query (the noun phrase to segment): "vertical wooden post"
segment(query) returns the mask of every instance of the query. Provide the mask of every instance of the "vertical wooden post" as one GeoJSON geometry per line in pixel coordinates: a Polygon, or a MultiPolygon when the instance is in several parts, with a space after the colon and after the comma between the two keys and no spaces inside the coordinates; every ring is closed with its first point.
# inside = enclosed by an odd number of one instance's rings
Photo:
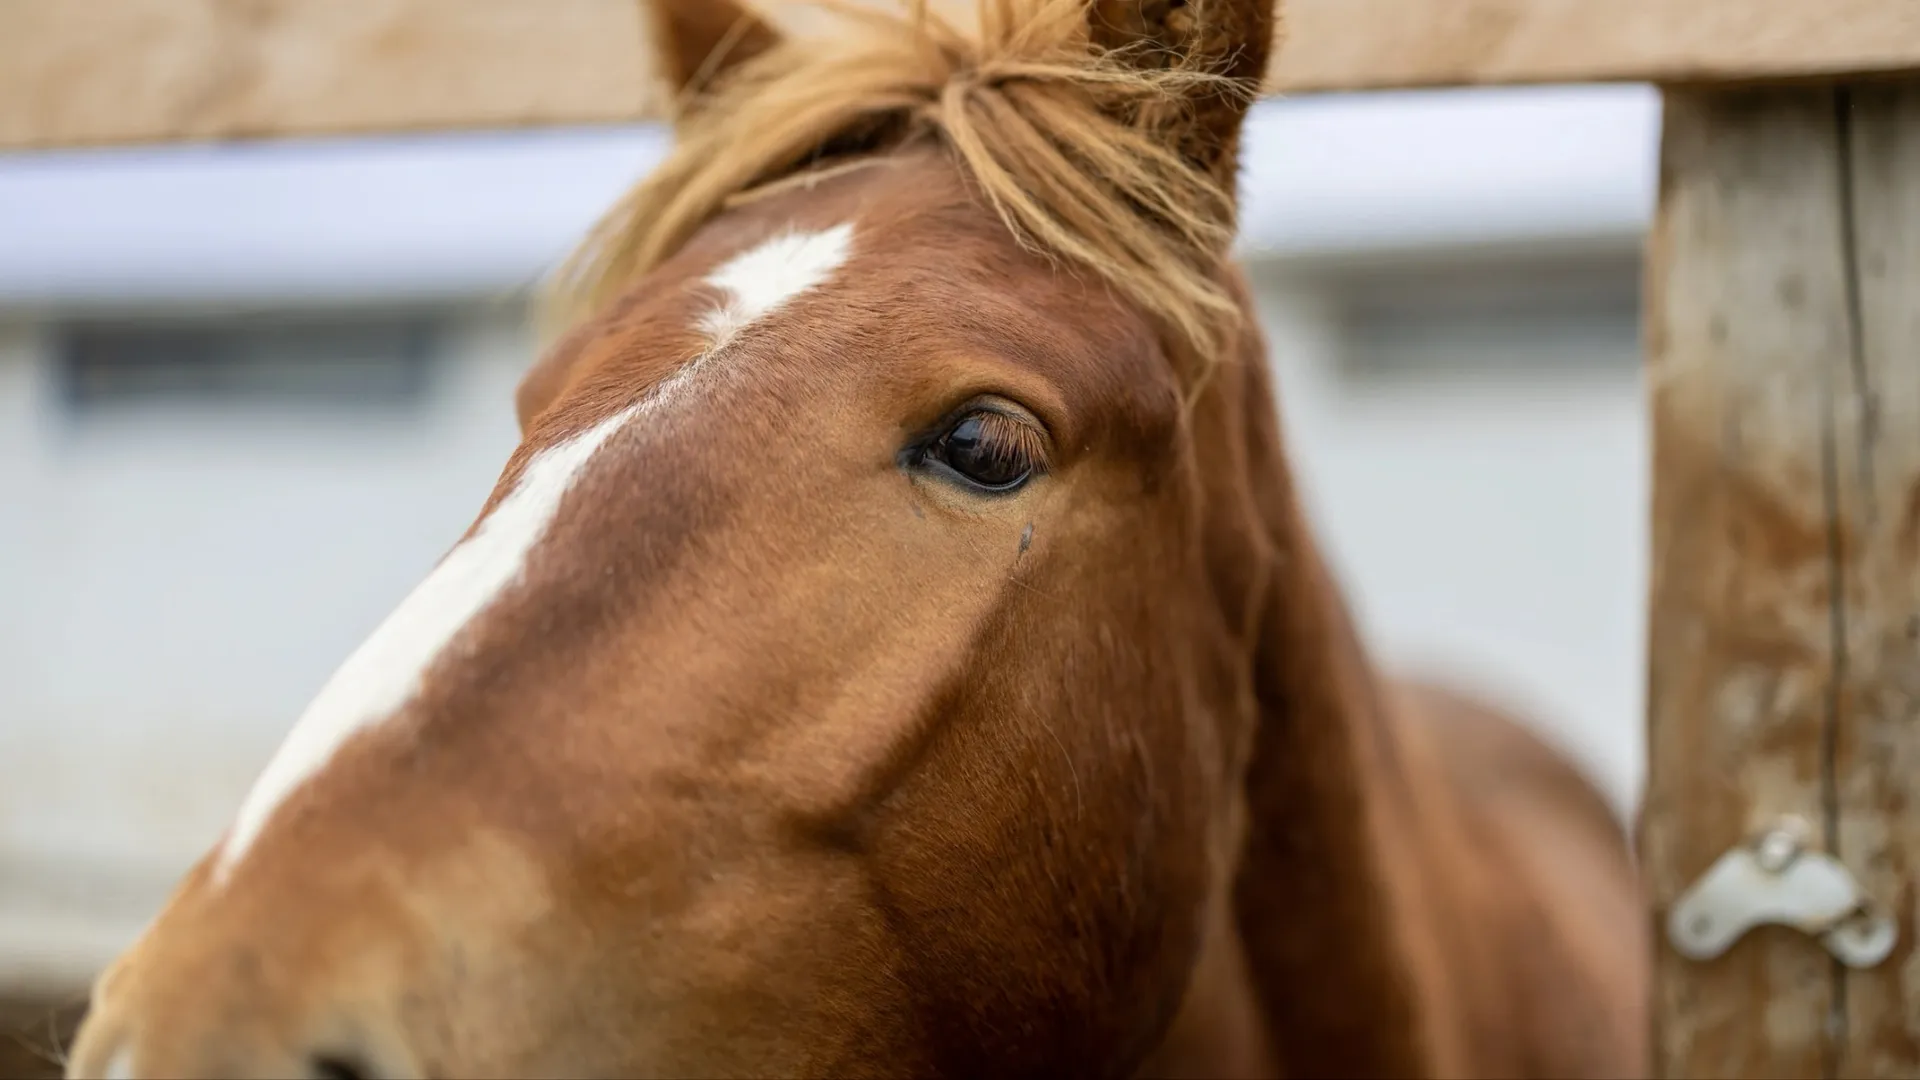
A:
{"type": "Polygon", "coordinates": [[[1654,551],[1650,621],[1649,776],[1641,839],[1658,931],[1654,1045],[1658,1075],[1680,1077],[1920,1076],[1920,951],[1915,951],[1914,884],[1920,861],[1920,593],[1920,85],[1851,89],[1675,91],[1668,94],[1659,210],[1648,253],[1648,378],[1654,429],[1654,551]],[[1868,972],[1841,968],[1813,938],[1773,927],[1754,932],[1716,961],[1688,962],[1663,943],[1666,909],[1724,850],[1778,814],[1800,814],[1894,916],[1902,939],[1890,959],[1868,972]]]}
{"type": "Polygon", "coordinates": [[[1920,84],[1859,87],[1848,93],[1844,112],[1855,291],[1856,349],[1839,398],[1843,410],[1836,453],[1842,601],[1838,612],[1845,659],[1836,700],[1840,722],[1836,744],[1837,850],[1874,898],[1890,906],[1900,924],[1901,944],[1886,963],[1868,971],[1847,973],[1840,1010],[1844,1025],[1835,1076],[1850,1077],[1920,1076],[1920,925],[1915,918],[1920,872],[1920,84]]]}

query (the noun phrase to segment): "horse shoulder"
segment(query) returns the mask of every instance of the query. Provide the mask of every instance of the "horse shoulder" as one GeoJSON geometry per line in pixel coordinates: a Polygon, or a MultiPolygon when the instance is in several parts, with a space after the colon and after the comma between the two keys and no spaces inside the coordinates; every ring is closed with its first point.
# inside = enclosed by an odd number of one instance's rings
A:
{"type": "Polygon", "coordinates": [[[1391,688],[1391,728],[1404,749],[1404,812],[1388,828],[1400,832],[1409,934],[1426,951],[1438,1049],[1458,1062],[1440,1070],[1476,1076],[1611,1077],[1645,1075],[1646,921],[1628,836],[1610,805],[1582,772],[1511,715],[1436,686],[1407,683],[1391,688]]]}

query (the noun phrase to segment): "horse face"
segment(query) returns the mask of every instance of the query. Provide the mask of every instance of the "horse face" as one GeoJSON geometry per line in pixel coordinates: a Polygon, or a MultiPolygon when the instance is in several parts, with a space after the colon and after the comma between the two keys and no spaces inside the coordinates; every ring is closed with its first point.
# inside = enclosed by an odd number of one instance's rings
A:
{"type": "Polygon", "coordinates": [[[667,165],[731,185],[638,267],[646,272],[535,365],[519,395],[524,438],[467,535],[322,689],[209,854],[142,938],[101,980],[71,1067],[75,1075],[1131,1074],[1169,1027],[1198,958],[1218,957],[1254,697],[1248,666],[1259,570],[1271,561],[1249,485],[1249,405],[1267,405],[1250,335],[1191,410],[1193,332],[1233,304],[1211,276],[1232,223],[1228,179],[1245,96],[1265,68],[1272,0],[1198,0],[1185,4],[997,0],[983,5],[981,48],[920,28],[822,60],[719,0],[658,0],[672,77],[691,82],[742,54],[767,58],[667,165]],[[795,164],[838,144],[851,162],[793,177],[795,164]]]}
{"type": "Polygon", "coordinates": [[[1225,645],[1196,537],[1197,496],[1177,380],[1144,318],[1022,249],[938,152],[910,152],[729,212],[541,363],[522,392],[527,436],[468,534],[324,689],[248,798],[233,829],[100,990],[101,1023],[140,1072],[305,1069],[327,1061],[354,1073],[1077,1071],[1135,1060],[1175,1006],[1214,862],[1218,756],[1196,665],[1225,645]]]}

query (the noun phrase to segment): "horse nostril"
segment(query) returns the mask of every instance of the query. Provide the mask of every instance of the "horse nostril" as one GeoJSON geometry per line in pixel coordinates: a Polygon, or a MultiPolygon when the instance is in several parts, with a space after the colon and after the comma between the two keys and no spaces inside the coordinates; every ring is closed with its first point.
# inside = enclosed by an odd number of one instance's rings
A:
{"type": "Polygon", "coordinates": [[[332,1054],[316,1054],[309,1059],[308,1075],[313,1080],[375,1080],[376,1074],[364,1066],[359,1060],[347,1056],[332,1054]]]}

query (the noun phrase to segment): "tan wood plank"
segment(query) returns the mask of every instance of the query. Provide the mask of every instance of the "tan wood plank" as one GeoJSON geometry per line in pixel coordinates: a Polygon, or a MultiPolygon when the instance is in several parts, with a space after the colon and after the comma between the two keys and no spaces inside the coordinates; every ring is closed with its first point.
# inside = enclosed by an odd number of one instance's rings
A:
{"type": "Polygon", "coordinates": [[[1648,250],[1647,368],[1654,437],[1653,551],[1650,619],[1649,770],[1640,841],[1659,938],[1653,1008],[1657,1075],[1683,1078],[1827,1076],[1836,1052],[1826,1028],[1836,989],[1830,960],[1810,939],[1773,927],[1751,933],[1713,962],[1689,962],[1664,944],[1668,907],[1721,853],[1777,814],[1795,813],[1817,824],[1832,794],[1823,748],[1836,687],[1827,453],[1836,426],[1832,398],[1852,361],[1838,131],[1831,91],[1668,94],[1660,205],[1648,250]]]}
{"type": "Polygon", "coordinates": [[[1892,907],[1902,935],[1894,954],[1879,967],[1847,974],[1845,1047],[1835,1074],[1848,1078],[1920,1076],[1920,941],[1916,941],[1915,887],[1920,878],[1920,83],[1848,90],[1845,110],[1859,347],[1838,388],[1835,460],[1841,530],[1843,667],[1838,707],[1839,853],[1876,900],[1892,907]]]}
{"type": "Polygon", "coordinates": [[[646,28],[633,0],[0,0],[0,148],[607,121],[657,112],[664,101],[645,62],[646,28]]]}
{"type": "Polygon", "coordinates": [[[1288,39],[1276,60],[1274,88],[1293,92],[1404,87],[1597,81],[1726,82],[1920,70],[1920,0],[1288,0],[1288,39]]]}
{"type": "MultiPolygon", "coordinates": [[[[605,122],[660,117],[667,102],[656,81],[638,0],[0,0],[0,149],[221,138],[605,122]]],[[[1920,69],[1920,0],[1287,0],[1287,31],[1269,86],[1279,92],[1504,83],[1779,79],[1920,69]]],[[[938,8],[966,8],[964,0],[935,0],[938,8]]]]}

